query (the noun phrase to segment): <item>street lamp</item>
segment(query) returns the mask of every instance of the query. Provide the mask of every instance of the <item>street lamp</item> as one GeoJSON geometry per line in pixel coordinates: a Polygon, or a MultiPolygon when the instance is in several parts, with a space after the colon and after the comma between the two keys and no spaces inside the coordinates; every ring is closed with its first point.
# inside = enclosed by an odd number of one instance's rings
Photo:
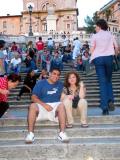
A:
{"type": "Polygon", "coordinates": [[[30,18],[29,33],[29,36],[33,36],[32,27],[32,19],[31,18],[33,6],[30,4],[28,7],[30,18]]]}

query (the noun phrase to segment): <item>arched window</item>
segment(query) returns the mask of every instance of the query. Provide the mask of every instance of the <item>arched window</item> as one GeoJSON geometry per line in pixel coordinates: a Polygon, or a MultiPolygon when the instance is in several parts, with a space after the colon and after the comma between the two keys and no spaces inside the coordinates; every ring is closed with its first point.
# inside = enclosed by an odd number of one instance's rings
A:
{"type": "MultiPolygon", "coordinates": [[[[49,4],[50,3],[46,2],[42,5],[42,9],[43,11],[47,11],[49,4]]],[[[56,8],[56,4],[53,4],[54,10],[56,8]]]]}

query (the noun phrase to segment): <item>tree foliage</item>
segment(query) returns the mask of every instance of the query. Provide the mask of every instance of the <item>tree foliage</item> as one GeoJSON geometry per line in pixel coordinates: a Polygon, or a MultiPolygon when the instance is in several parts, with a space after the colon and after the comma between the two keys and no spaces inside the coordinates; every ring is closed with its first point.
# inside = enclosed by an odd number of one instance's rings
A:
{"type": "Polygon", "coordinates": [[[95,25],[97,21],[99,18],[98,14],[97,13],[96,11],[93,15],[93,17],[90,17],[88,16],[84,19],[86,24],[85,31],[89,34],[90,33],[94,33],[95,31],[95,25]]]}
{"type": "Polygon", "coordinates": [[[88,34],[91,33],[93,33],[95,28],[94,27],[94,22],[92,18],[88,16],[85,18],[85,21],[86,25],[85,29],[88,34]]]}

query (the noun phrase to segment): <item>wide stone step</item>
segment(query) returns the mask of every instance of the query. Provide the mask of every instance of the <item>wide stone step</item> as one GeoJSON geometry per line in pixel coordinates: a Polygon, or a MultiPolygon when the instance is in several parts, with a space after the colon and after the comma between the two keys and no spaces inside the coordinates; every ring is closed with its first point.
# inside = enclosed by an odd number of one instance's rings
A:
{"type": "MultiPolygon", "coordinates": [[[[93,92],[91,96],[91,93],[87,93],[86,96],[87,98],[96,97],[100,97],[100,96],[99,92],[95,93],[97,92],[93,92]]],[[[22,95],[21,99],[29,99],[30,97],[31,96],[27,93],[26,93],[22,95]]],[[[17,96],[15,95],[17,94],[13,94],[9,96],[9,100],[14,99],[15,100],[17,96]]],[[[120,92],[116,93],[115,91],[114,96],[116,97],[120,97],[120,92]]]]}
{"type": "MultiPolygon", "coordinates": [[[[81,80],[85,82],[98,82],[98,81],[97,77],[89,77],[91,78],[85,77],[81,77],[81,80]]],[[[112,78],[112,82],[116,82],[119,81],[118,77],[120,76],[117,76],[112,78]]],[[[64,81],[66,75],[62,75],[60,78],[61,81],[64,81]]],[[[22,84],[25,77],[22,77],[21,80],[21,82],[22,84]]]]}
{"type": "MultiPolygon", "coordinates": [[[[96,93],[93,92],[91,95],[91,93],[87,93],[86,95],[86,99],[89,99],[95,97],[96,98],[100,98],[100,95],[98,91],[98,93],[94,92],[96,93]]],[[[30,95],[26,94],[22,95],[20,102],[22,100],[26,101],[24,100],[29,99],[30,99],[30,95]]],[[[11,100],[15,100],[16,103],[16,98],[17,98],[16,94],[9,96],[8,100],[9,98],[9,102],[11,100]]],[[[118,93],[114,93],[115,98],[116,97],[120,97],[120,92],[118,93]]]]}
{"type": "MultiPolygon", "coordinates": [[[[90,116],[88,116],[88,123],[91,124],[120,124],[120,110],[118,110],[115,112],[119,114],[115,115],[112,112],[111,115],[107,116],[103,116],[99,115],[96,116],[92,113],[88,113],[92,115],[90,116]]],[[[2,127],[13,126],[27,126],[27,122],[26,118],[16,117],[18,118],[1,118],[0,122],[0,126],[2,127]]],[[[49,121],[37,121],[36,126],[58,126],[58,123],[53,122],[49,121]]],[[[74,117],[75,121],[75,125],[81,124],[80,123],[80,119],[77,115],[77,117],[74,117]]],[[[21,112],[26,112],[26,113],[23,113],[27,115],[27,114],[27,110],[25,110],[21,112]]],[[[15,111],[15,115],[17,112],[18,111],[15,111]]],[[[90,111],[93,112],[94,110],[90,111]]],[[[97,114],[99,113],[96,113],[96,110],[95,113],[97,114]]],[[[26,115],[25,117],[27,117],[26,115]]]]}
{"type": "Polygon", "coordinates": [[[37,140],[33,143],[35,144],[27,145],[23,142],[25,141],[20,140],[0,141],[0,158],[4,160],[4,159],[11,160],[15,159],[18,160],[62,160],[74,160],[72,159],[79,160],[118,160],[120,157],[120,138],[72,138],[68,144],[64,144],[55,139],[43,139],[37,140]]]}
{"type": "MultiPolygon", "coordinates": [[[[99,88],[97,91],[93,89],[92,91],[92,89],[88,90],[89,89],[86,90],[87,94],[92,94],[94,96],[93,94],[99,94],[99,88]]],[[[16,96],[18,95],[19,91],[18,89],[17,91],[15,90],[10,93],[9,97],[16,96]]],[[[113,90],[115,94],[119,94],[120,93],[120,89],[115,89],[113,90]]],[[[25,96],[29,94],[25,93],[24,93],[25,96]]]]}
{"type": "MultiPolygon", "coordinates": [[[[91,87],[92,84],[92,87],[99,87],[97,82],[92,82],[94,81],[89,82],[91,81],[87,82],[85,80],[85,85],[88,90],[90,86],[91,87]]],[[[113,82],[113,88],[115,86],[119,86],[120,82],[116,81],[118,82],[113,82]]],[[[19,88],[23,87],[23,83],[22,83],[18,85],[17,88],[17,89],[21,89],[19,88]]],[[[15,89],[13,90],[11,91],[13,91],[17,90],[15,89]]]]}
{"type": "MultiPolygon", "coordinates": [[[[88,76],[84,73],[82,72],[77,72],[80,76],[81,79],[90,79],[88,80],[93,79],[97,79],[97,75],[95,74],[88,76]]],[[[65,74],[71,70],[69,67],[66,71],[66,68],[65,70],[61,72],[61,74],[60,78],[63,78],[67,75],[65,74]]],[[[115,72],[117,73],[113,73],[112,78],[113,79],[115,79],[119,77],[120,73],[120,72],[115,72]]],[[[22,78],[23,79],[26,75],[26,73],[22,73],[20,74],[22,78]]],[[[36,74],[39,76],[40,73],[36,74]]]]}
{"type": "MultiPolygon", "coordinates": [[[[11,104],[15,104],[15,105],[19,104],[30,103],[31,102],[30,98],[28,99],[22,99],[19,101],[13,100],[15,99],[10,99],[9,102],[11,104]]],[[[88,99],[87,98],[88,103],[92,101],[93,102],[100,102],[100,98],[98,97],[93,97],[95,98],[91,97],[88,99]]],[[[115,102],[120,102],[120,97],[115,97],[115,102]]]]}
{"type": "MultiPolygon", "coordinates": [[[[92,86],[92,85],[88,87],[85,88],[89,91],[89,90],[92,91],[90,90],[95,91],[99,91],[99,86],[95,85],[97,86],[92,86]]],[[[120,90],[120,84],[119,86],[115,85],[113,85],[113,91],[117,89],[119,92],[120,90]]],[[[21,89],[17,87],[16,89],[12,90],[11,94],[14,92],[19,92],[20,90],[21,89]]]]}
{"type": "MultiPolygon", "coordinates": [[[[30,100],[29,102],[24,101],[24,103],[21,103],[17,104],[15,103],[17,102],[10,104],[10,109],[14,108],[15,109],[19,108],[17,109],[29,108],[27,107],[31,104],[30,100]]],[[[100,101],[95,102],[97,101],[91,101],[89,102],[88,103],[88,107],[98,107],[100,105],[100,101]]],[[[115,101],[115,103],[114,103],[116,107],[120,107],[120,101],[115,101]]]]}
{"type": "MultiPolygon", "coordinates": [[[[120,138],[120,125],[113,124],[111,125],[99,125],[93,124],[95,125],[89,125],[89,128],[81,128],[80,124],[78,123],[76,123],[73,128],[69,129],[66,129],[66,133],[67,133],[69,137],[73,138],[95,138],[106,137],[110,138],[115,137],[113,138],[118,137],[120,138]]],[[[12,127],[13,126],[9,127],[0,127],[0,140],[4,140],[2,141],[9,140],[17,140],[15,139],[23,140],[27,134],[28,133],[27,128],[28,127],[18,126],[20,127],[16,126],[12,127]]],[[[58,126],[49,126],[47,127],[41,126],[37,127],[36,127],[35,131],[35,135],[36,139],[47,139],[47,138],[51,139],[55,139],[57,135],[59,132],[58,126]]]]}

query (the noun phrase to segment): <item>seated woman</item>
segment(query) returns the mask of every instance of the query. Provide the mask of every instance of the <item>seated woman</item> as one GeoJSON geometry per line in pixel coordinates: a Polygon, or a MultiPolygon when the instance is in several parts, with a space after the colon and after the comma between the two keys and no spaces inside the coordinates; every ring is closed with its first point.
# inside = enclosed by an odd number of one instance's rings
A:
{"type": "Polygon", "coordinates": [[[35,72],[32,70],[31,72],[30,70],[24,80],[23,86],[20,91],[17,97],[17,100],[20,100],[23,93],[30,93],[31,94],[32,93],[32,89],[33,89],[36,83],[36,78],[38,77],[35,76],[35,72]]]}
{"type": "Polygon", "coordinates": [[[76,59],[76,64],[77,66],[76,67],[77,71],[83,71],[83,63],[82,56],[80,54],[76,59]]]}
{"type": "Polygon", "coordinates": [[[63,90],[61,97],[61,101],[62,100],[65,106],[67,117],[67,126],[65,127],[70,128],[71,128],[73,124],[74,120],[73,121],[72,108],[74,109],[74,112],[77,107],[80,114],[81,127],[88,127],[87,120],[87,102],[85,98],[85,96],[86,90],[83,82],[81,81],[80,83],[80,79],[78,74],[74,71],[71,71],[73,72],[69,72],[66,76],[63,90]]]}

